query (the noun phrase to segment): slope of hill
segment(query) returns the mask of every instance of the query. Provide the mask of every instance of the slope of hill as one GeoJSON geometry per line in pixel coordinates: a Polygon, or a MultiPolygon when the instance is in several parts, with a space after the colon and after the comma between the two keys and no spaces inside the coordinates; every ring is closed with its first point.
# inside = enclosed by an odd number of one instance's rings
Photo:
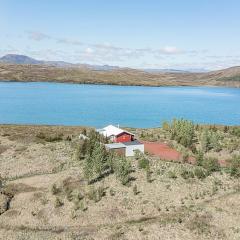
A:
{"type": "Polygon", "coordinates": [[[42,62],[34,63],[32,59],[25,56],[17,57],[10,56],[0,59],[0,81],[18,81],[22,82],[37,81],[65,82],[72,83],[104,84],[121,85],[131,85],[154,86],[217,86],[240,87],[240,68],[239,66],[217,71],[203,73],[181,72],[162,72],[152,73],[141,70],[126,68],[122,68],[107,66],[99,68],[90,67],[85,64],[73,65],[63,62],[59,62],[58,66],[55,62],[42,62]],[[8,63],[6,59],[11,59],[15,61],[15,64],[8,63]],[[28,62],[31,64],[26,64],[28,62]]]}
{"type": "MultiPolygon", "coordinates": [[[[231,240],[239,238],[240,209],[239,205],[240,197],[239,178],[230,176],[230,171],[222,169],[212,173],[207,171],[204,167],[187,164],[183,158],[180,163],[165,161],[156,157],[147,156],[128,159],[131,171],[127,172],[128,183],[124,186],[115,173],[104,174],[91,184],[87,183],[85,172],[86,159],[78,157],[81,152],[79,134],[84,130],[80,127],[46,126],[32,126],[0,125],[0,167],[1,171],[0,184],[0,233],[1,239],[21,240],[52,239],[50,240],[65,239],[73,240],[80,239],[90,240],[97,239],[122,240],[127,239],[174,239],[185,240],[196,239],[201,240],[220,239],[231,240]]],[[[136,129],[136,132],[147,138],[163,136],[163,130],[159,129],[136,129]]],[[[233,137],[229,132],[220,131],[227,140],[233,139],[239,141],[237,137],[233,137]]],[[[126,173],[125,167],[122,173],[126,173]]],[[[209,169],[213,166],[209,164],[209,169]]]]}

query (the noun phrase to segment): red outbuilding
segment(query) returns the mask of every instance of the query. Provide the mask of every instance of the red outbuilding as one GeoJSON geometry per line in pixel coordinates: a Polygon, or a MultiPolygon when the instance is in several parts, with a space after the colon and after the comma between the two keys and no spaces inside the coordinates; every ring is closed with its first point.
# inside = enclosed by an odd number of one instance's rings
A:
{"type": "Polygon", "coordinates": [[[134,141],[134,134],[131,133],[125,130],[119,128],[112,125],[110,125],[102,129],[98,129],[97,131],[107,137],[111,139],[112,142],[120,143],[123,142],[129,142],[134,141]]]}

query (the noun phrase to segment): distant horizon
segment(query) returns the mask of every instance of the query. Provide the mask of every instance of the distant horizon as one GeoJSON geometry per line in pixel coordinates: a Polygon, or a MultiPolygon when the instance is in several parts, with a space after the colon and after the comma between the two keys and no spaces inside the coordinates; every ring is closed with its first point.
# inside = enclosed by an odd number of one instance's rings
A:
{"type": "Polygon", "coordinates": [[[240,2],[236,0],[224,0],[180,1],[176,0],[164,1],[154,0],[130,1],[124,0],[120,1],[98,0],[81,1],[73,0],[69,1],[63,0],[49,0],[34,1],[24,0],[20,1],[14,0],[2,0],[0,11],[0,25],[1,31],[0,40],[1,44],[0,51],[1,56],[8,54],[20,54],[30,56],[36,59],[43,59],[47,61],[63,61],[71,63],[84,63],[92,65],[104,65],[126,67],[137,69],[177,69],[181,70],[194,69],[218,70],[240,65],[240,48],[239,44],[240,38],[240,20],[239,16],[240,2]]]}
{"type": "MultiPolygon", "coordinates": [[[[104,65],[94,65],[90,63],[85,62],[81,62],[75,63],[69,62],[62,60],[56,60],[58,59],[49,61],[50,62],[63,62],[67,64],[77,65],[81,65],[98,66],[106,66],[118,68],[127,68],[139,70],[150,70],[148,71],[154,70],[152,71],[157,70],[155,71],[160,70],[158,71],[165,70],[173,70],[181,72],[186,71],[196,71],[197,73],[197,69],[200,72],[208,72],[212,70],[204,69],[198,69],[190,68],[182,69],[164,68],[138,68],[128,67],[123,67],[116,65],[102,64],[104,65]]],[[[0,56],[0,60],[5,57],[8,56],[19,56],[26,57],[39,61],[48,62],[44,59],[38,59],[28,55],[12,53],[8,53],[10,54],[7,54],[0,56]]],[[[236,66],[231,66],[234,67],[236,66]]]]}
{"type": "MultiPolygon", "coordinates": [[[[184,72],[184,71],[189,72],[198,72],[196,71],[203,72],[207,72],[214,71],[214,68],[213,70],[196,68],[188,68],[180,69],[168,68],[141,68],[127,67],[129,66],[123,67],[116,65],[103,64],[101,65],[94,65],[97,66],[106,66],[120,68],[126,68],[140,70],[147,70],[151,71],[157,70],[161,71],[162,70],[170,70],[184,72]]],[[[44,59],[38,59],[31,56],[22,54],[11,53],[9,54],[0,55],[0,59],[9,55],[18,56],[28,57],[38,61],[48,62],[44,59]]],[[[62,60],[56,60],[58,59],[49,61],[50,62],[64,62],[68,64],[77,65],[87,65],[94,66],[93,64],[85,62],[82,62],[74,63],[62,60]]],[[[235,67],[238,67],[238,65],[234,65],[227,68],[235,67]]],[[[216,71],[222,69],[215,69],[216,71]]]]}

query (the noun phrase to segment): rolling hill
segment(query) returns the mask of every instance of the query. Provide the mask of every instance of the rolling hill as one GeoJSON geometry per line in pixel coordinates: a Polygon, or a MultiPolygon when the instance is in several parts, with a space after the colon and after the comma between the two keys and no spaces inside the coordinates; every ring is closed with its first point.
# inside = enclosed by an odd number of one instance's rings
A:
{"type": "Polygon", "coordinates": [[[52,62],[35,60],[26,56],[12,55],[7,55],[0,59],[0,81],[13,81],[26,82],[35,81],[60,82],[86,84],[102,84],[123,85],[158,86],[217,86],[240,87],[240,66],[233,67],[217,71],[199,73],[175,71],[167,72],[148,72],[143,70],[139,70],[127,68],[122,68],[110,66],[98,66],[83,64],[74,64],[62,62],[52,62]]]}

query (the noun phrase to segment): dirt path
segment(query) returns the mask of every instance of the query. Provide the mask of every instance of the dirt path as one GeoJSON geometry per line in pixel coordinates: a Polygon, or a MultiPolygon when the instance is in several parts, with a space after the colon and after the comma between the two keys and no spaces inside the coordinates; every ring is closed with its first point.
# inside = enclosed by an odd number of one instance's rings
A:
{"type": "Polygon", "coordinates": [[[145,142],[144,140],[143,144],[144,142],[145,151],[153,155],[159,156],[160,157],[165,160],[169,160],[180,161],[181,157],[181,153],[180,153],[176,150],[172,148],[170,148],[167,144],[163,143],[155,142],[145,142]]]}
{"type": "MultiPolygon", "coordinates": [[[[178,161],[176,162],[182,161],[182,154],[176,150],[172,148],[170,148],[167,144],[163,143],[155,142],[151,142],[143,141],[145,149],[145,151],[151,154],[159,157],[163,160],[172,161],[178,161]]],[[[189,157],[189,158],[188,162],[193,163],[195,162],[195,159],[193,157],[189,157]]]]}

